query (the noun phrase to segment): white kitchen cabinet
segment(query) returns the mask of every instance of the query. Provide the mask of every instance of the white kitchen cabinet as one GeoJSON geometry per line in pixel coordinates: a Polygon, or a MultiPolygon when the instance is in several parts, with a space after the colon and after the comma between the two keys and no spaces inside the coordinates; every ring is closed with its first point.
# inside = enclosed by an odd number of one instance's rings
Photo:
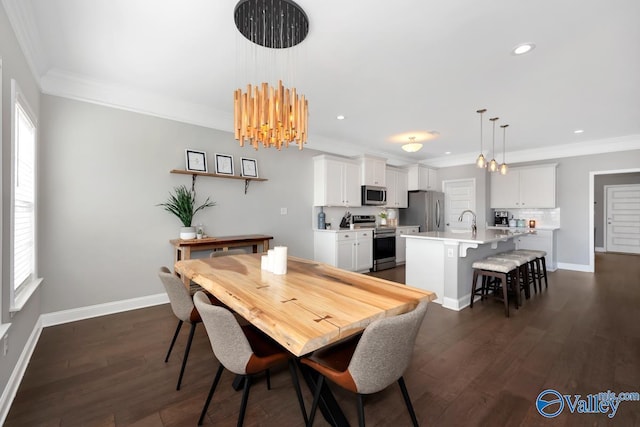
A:
{"type": "Polygon", "coordinates": [[[314,260],[332,265],[349,271],[366,272],[372,268],[373,264],[373,230],[367,229],[366,230],[332,231],[325,231],[319,230],[314,232],[314,260]]]}
{"type": "Polygon", "coordinates": [[[506,175],[502,175],[498,173],[491,174],[491,200],[490,207],[495,209],[512,208],[556,208],[556,164],[549,165],[540,165],[528,167],[510,169],[506,175]]]}
{"type": "Polygon", "coordinates": [[[419,227],[416,226],[412,227],[396,227],[396,264],[404,264],[406,261],[406,239],[400,236],[411,234],[417,234],[419,231],[419,227]]]}
{"type": "Polygon", "coordinates": [[[314,206],[337,206],[354,207],[361,206],[360,185],[360,166],[357,162],[347,159],[324,155],[314,157],[314,206]]]}
{"type": "Polygon", "coordinates": [[[555,271],[557,268],[556,243],[556,236],[554,230],[541,230],[539,229],[534,232],[536,233],[518,237],[515,240],[516,248],[519,249],[541,250],[546,252],[547,254],[545,258],[548,271],[555,271]]]}
{"type": "Polygon", "coordinates": [[[386,175],[387,201],[386,207],[391,208],[408,208],[408,175],[406,171],[400,169],[390,168],[386,168],[386,175]]]}
{"type": "Polygon", "coordinates": [[[408,173],[408,191],[414,191],[418,190],[429,191],[439,191],[438,186],[437,171],[420,164],[412,165],[406,168],[408,173]]]}
{"type": "Polygon", "coordinates": [[[372,156],[361,156],[361,169],[362,177],[361,181],[362,185],[378,186],[382,187],[386,186],[386,159],[372,156]]]}

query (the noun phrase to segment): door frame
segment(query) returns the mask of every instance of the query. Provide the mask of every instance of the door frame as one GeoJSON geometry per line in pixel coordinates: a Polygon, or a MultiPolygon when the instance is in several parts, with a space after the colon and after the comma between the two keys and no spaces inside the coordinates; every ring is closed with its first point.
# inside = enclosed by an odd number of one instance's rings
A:
{"type": "Polygon", "coordinates": [[[595,176],[598,175],[619,174],[624,173],[633,173],[640,172],[640,168],[633,168],[629,169],[610,170],[600,171],[593,171],[589,172],[589,203],[588,207],[589,211],[589,217],[587,233],[589,237],[589,264],[587,272],[595,272],[595,232],[594,234],[595,227],[594,218],[595,188],[595,176]]]}

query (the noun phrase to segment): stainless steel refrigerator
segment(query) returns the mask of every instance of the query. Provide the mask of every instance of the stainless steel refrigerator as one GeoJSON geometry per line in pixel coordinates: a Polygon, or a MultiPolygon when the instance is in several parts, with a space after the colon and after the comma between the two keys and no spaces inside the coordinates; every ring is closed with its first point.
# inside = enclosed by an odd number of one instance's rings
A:
{"type": "Polygon", "coordinates": [[[444,231],[444,193],[433,191],[409,191],[408,208],[403,209],[399,209],[399,221],[400,225],[420,225],[420,232],[431,231],[444,231]]]}

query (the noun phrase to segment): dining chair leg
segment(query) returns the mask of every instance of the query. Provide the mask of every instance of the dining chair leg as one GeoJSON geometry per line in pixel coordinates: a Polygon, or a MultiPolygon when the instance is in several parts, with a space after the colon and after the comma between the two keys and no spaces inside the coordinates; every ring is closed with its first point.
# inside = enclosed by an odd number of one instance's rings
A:
{"type": "Polygon", "coordinates": [[[418,422],[415,414],[414,409],[409,396],[404,379],[402,376],[398,380],[399,385],[406,405],[412,420],[413,426],[418,427],[418,422]]]}
{"type": "Polygon", "coordinates": [[[239,416],[237,424],[238,427],[242,427],[245,414],[246,410],[246,406],[248,401],[251,384],[251,376],[246,374],[245,378],[244,389],[241,404],[239,416]]]}
{"type": "Polygon", "coordinates": [[[207,398],[197,425],[202,425],[205,416],[209,405],[219,381],[224,368],[222,364],[220,364],[218,369],[207,398]]]}
{"type": "Polygon", "coordinates": [[[364,398],[363,394],[359,393],[357,394],[358,412],[359,427],[365,427],[365,423],[364,404],[364,398]]]}
{"type": "Polygon", "coordinates": [[[270,370],[268,368],[265,372],[267,385],[267,390],[271,390],[270,374],[270,370]]]}
{"type": "Polygon", "coordinates": [[[324,384],[324,376],[320,375],[316,385],[312,407],[309,416],[307,427],[311,427],[314,421],[315,415],[320,398],[322,388],[324,384]]]}
{"type": "Polygon", "coordinates": [[[188,339],[186,346],[182,364],[180,373],[177,385],[176,390],[180,390],[181,383],[186,366],[187,361],[189,353],[195,331],[196,325],[195,323],[191,323],[191,327],[188,339]]]}
{"type": "Polygon", "coordinates": [[[172,340],[168,351],[165,359],[165,363],[167,363],[175,343],[182,326],[183,322],[182,320],[179,320],[172,340]]]}
{"type": "Polygon", "coordinates": [[[291,374],[292,380],[296,393],[302,413],[305,425],[308,423],[308,420],[305,407],[304,402],[302,395],[299,381],[297,373],[297,369],[295,364],[294,359],[289,359],[289,369],[291,374]]]}

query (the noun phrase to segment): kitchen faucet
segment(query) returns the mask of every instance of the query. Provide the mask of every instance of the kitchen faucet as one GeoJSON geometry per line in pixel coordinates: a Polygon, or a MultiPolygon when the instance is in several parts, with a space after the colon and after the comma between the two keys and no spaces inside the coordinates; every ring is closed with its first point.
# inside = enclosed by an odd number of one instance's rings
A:
{"type": "Polygon", "coordinates": [[[476,214],[471,210],[468,210],[468,209],[463,211],[460,215],[458,219],[459,222],[462,222],[464,214],[469,212],[472,216],[472,220],[471,229],[474,236],[477,232],[476,218],[476,214]]]}

